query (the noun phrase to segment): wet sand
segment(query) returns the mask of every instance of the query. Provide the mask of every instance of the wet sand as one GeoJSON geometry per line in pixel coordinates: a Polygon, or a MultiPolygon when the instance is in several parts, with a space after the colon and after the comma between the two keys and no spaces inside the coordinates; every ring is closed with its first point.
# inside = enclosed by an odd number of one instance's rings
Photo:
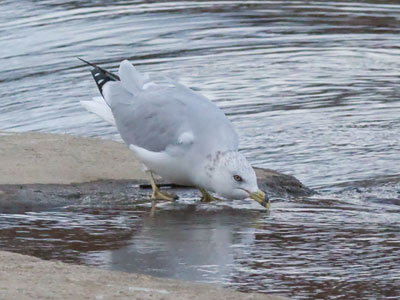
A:
{"type": "MultiPolygon", "coordinates": [[[[98,139],[76,137],[68,135],[33,133],[1,133],[0,138],[0,208],[2,212],[36,210],[51,206],[70,204],[80,200],[82,196],[92,193],[119,193],[129,191],[131,197],[138,197],[142,192],[138,185],[146,180],[139,163],[125,145],[117,142],[98,139]]],[[[283,299],[283,298],[261,294],[245,294],[231,291],[210,285],[202,285],[165,279],[159,279],[147,276],[102,270],[88,267],[41,260],[37,258],[6,252],[0,252],[0,299],[76,299],[229,299],[283,299]]],[[[257,169],[260,186],[276,194],[304,195],[312,192],[293,177],[270,170],[257,169]]]]}

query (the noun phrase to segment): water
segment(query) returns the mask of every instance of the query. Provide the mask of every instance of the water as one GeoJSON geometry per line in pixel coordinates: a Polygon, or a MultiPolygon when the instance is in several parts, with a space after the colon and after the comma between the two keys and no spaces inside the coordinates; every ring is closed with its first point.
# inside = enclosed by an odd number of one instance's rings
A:
{"type": "Polygon", "coordinates": [[[41,131],[119,139],[115,130],[81,108],[78,102],[98,94],[87,68],[77,60],[77,56],[98,62],[114,72],[121,60],[127,58],[143,72],[155,76],[161,73],[174,78],[213,99],[226,113],[235,125],[241,138],[241,149],[254,165],[274,169],[294,175],[307,185],[316,188],[321,194],[313,198],[298,200],[276,199],[272,215],[229,209],[192,211],[188,208],[163,211],[157,219],[148,219],[146,212],[129,207],[108,211],[77,208],[23,215],[1,215],[1,247],[45,257],[98,265],[108,268],[192,280],[223,283],[244,291],[281,292],[296,299],[396,299],[400,297],[399,224],[400,187],[399,183],[400,131],[400,6],[397,1],[193,1],[157,2],[135,1],[4,1],[0,3],[0,61],[0,129],[10,131],[41,131]]]}

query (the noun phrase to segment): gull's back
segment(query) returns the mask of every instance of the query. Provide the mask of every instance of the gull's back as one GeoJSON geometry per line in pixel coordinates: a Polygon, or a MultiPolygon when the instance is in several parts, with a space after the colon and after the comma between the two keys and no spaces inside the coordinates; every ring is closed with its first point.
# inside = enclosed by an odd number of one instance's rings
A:
{"type": "Polygon", "coordinates": [[[111,109],[119,132],[123,140],[127,143],[155,152],[168,151],[171,147],[188,146],[184,143],[196,144],[196,149],[209,148],[210,153],[217,150],[223,151],[230,150],[238,150],[238,138],[233,126],[221,110],[213,103],[203,96],[177,83],[163,84],[154,84],[140,74],[129,62],[123,61],[120,67],[119,74],[122,81],[111,81],[106,83],[103,88],[103,96],[111,109]]]}

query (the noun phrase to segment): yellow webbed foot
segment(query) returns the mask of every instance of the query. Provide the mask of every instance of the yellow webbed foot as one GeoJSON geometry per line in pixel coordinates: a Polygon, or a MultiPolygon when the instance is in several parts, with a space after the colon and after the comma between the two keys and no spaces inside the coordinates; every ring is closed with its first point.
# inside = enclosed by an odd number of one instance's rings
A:
{"type": "Polygon", "coordinates": [[[151,171],[150,171],[145,172],[148,174],[149,180],[153,191],[150,197],[152,198],[150,199],[156,199],[160,200],[173,201],[179,198],[177,195],[171,193],[161,192],[155,182],[153,175],[151,171]]]}
{"type": "Polygon", "coordinates": [[[169,201],[173,201],[178,199],[179,198],[177,195],[170,193],[162,192],[158,189],[154,190],[153,189],[153,193],[151,195],[151,199],[164,200],[169,201]]]}
{"type": "Polygon", "coordinates": [[[216,197],[214,197],[205,190],[201,188],[198,188],[199,190],[202,194],[201,202],[206,202],[219,201],[223,201],[223,200],[216,197]]]}

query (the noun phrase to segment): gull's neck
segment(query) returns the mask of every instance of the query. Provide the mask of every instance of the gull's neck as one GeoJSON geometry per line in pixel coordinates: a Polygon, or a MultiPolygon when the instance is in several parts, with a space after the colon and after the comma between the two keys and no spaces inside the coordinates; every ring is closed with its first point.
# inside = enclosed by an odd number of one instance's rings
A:
{"type": "Polygon", "coordinates": [[[195,175],[194,173],[195,178],[194,182],[197,186],[205,189],[214,192],[213,188],[213,184],[215,173],[221,162],[221,161],[227,153],[233,151],[224,151],[218,150],[210,154],[206,155],[205,159],[200,163],[198,164],[198,168],[196,168],[195,175]]]}

